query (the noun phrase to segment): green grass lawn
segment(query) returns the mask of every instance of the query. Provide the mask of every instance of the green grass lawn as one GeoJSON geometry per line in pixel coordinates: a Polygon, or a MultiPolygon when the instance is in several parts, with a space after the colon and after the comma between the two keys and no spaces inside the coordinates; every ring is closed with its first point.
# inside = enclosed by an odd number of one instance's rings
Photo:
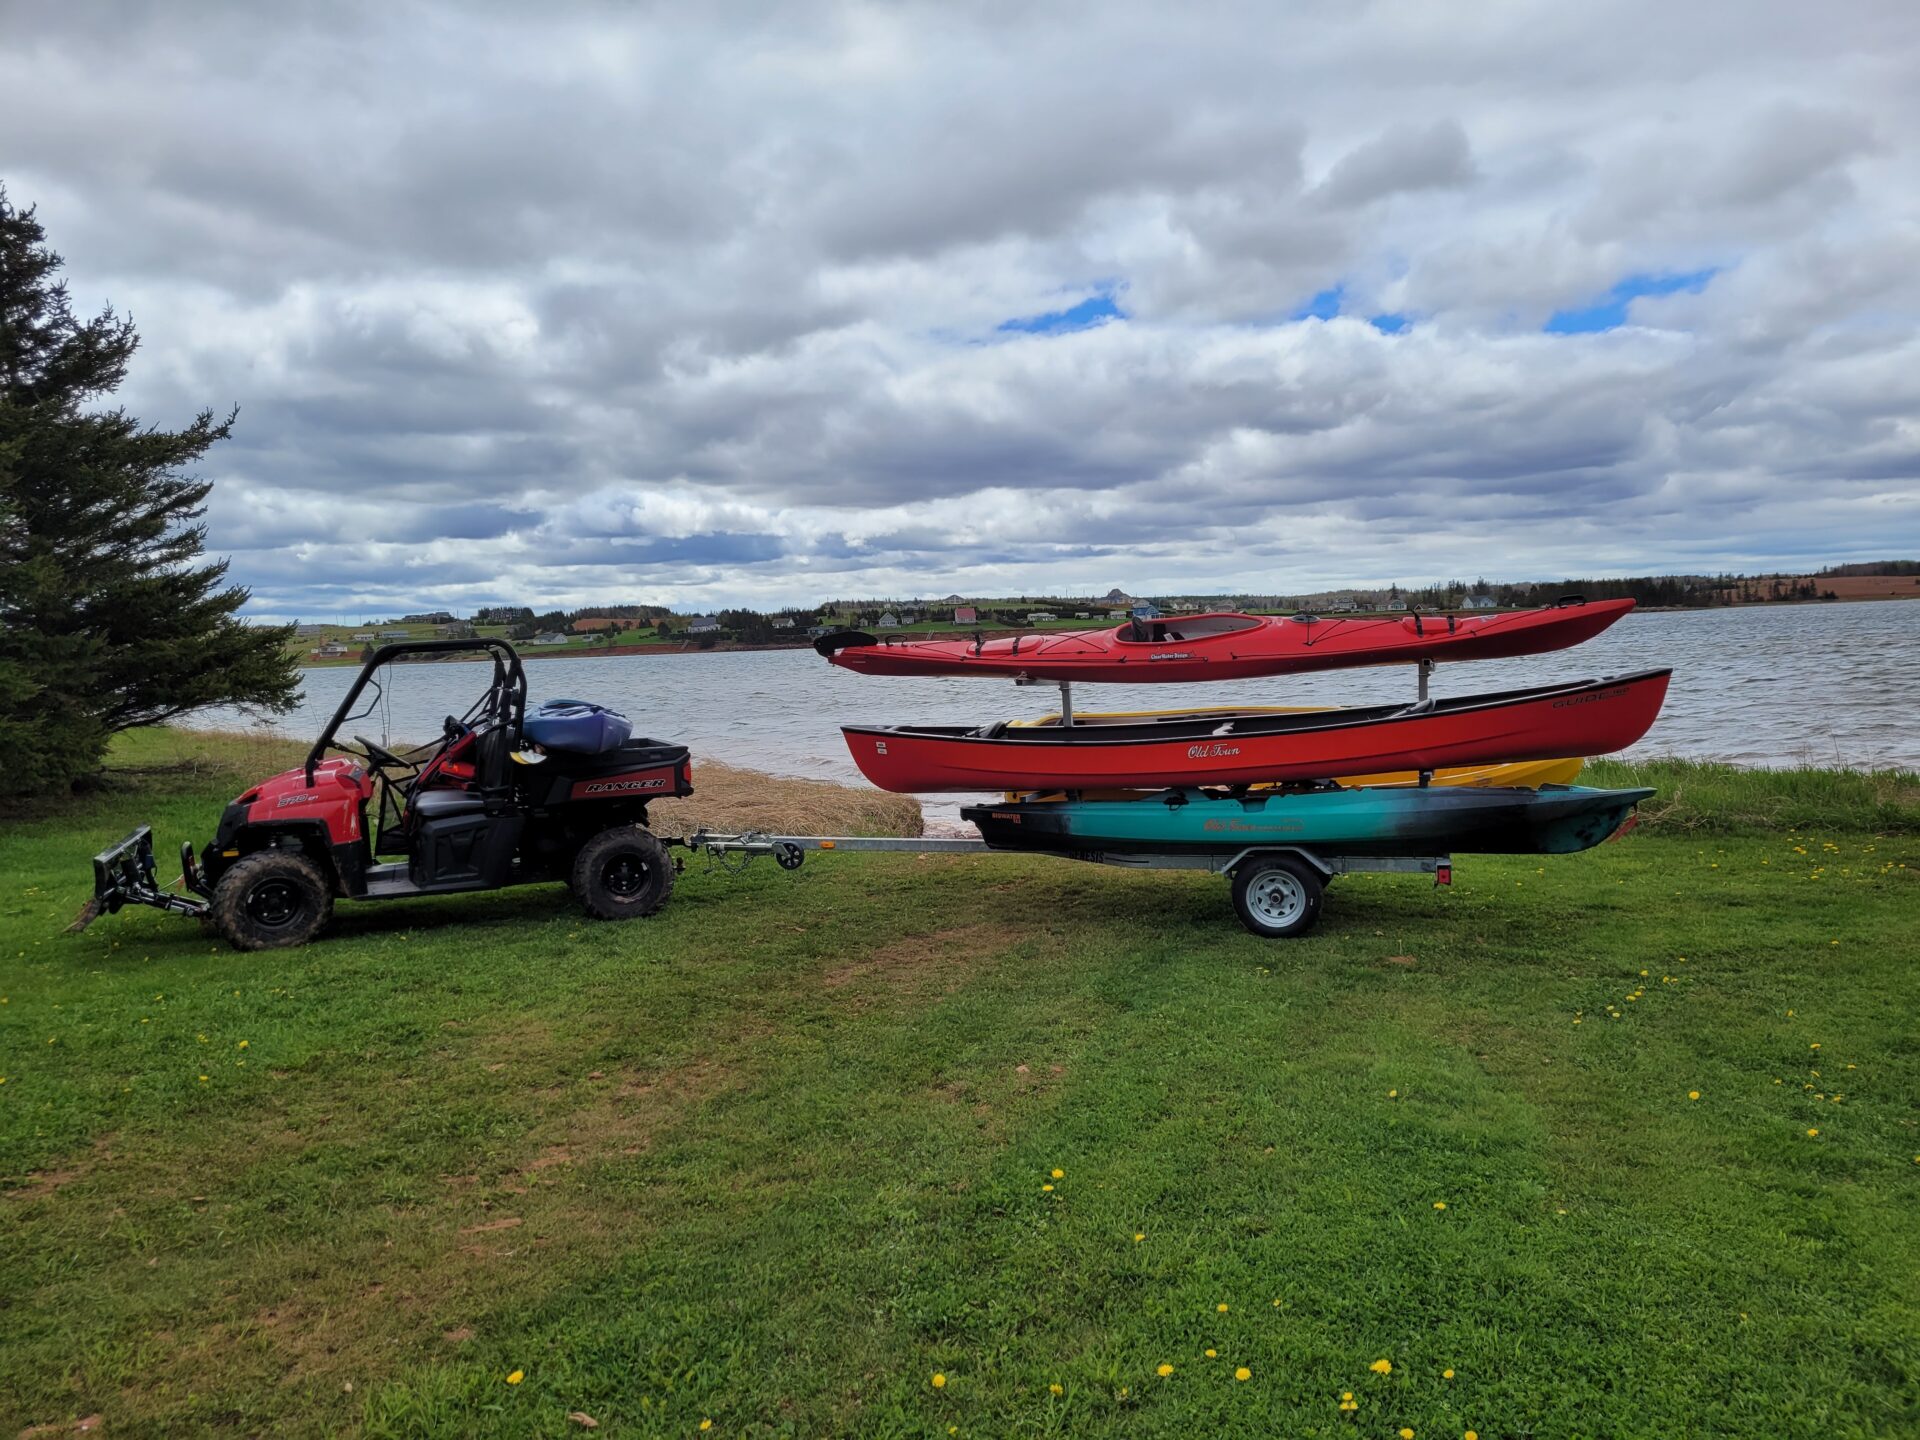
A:
{"type": "Polygon", "coordinates": [[[161,913],[128,912],[68,937],[92,851],[151,818],[163,849],[204,837],[257,754],[171,771],[191,740],[136,739],[116,789],[0,831],[0,1417],[19,1429],[102,1414],[108,1434],[559,1436],[580,1433],[709,1436],[1464,1436],[1890,1436],[1920,1434],[1920,868],[1914,777],[1750,779],[1707,767],[1640,767],[1665,791],[1651,825],[1585,856],[1461,859],[1450,891],[1405,876],[1342,879],[1310,938],[1262,943],[1238,929],[1218,878],[1118,873],[1050,859],[813,856],[801,872],[686,873],[662,917],[621,926],[585,922],[558,886],[455,901],[341,907],[332,937],[301,951],[242,956],[161,913]]]}

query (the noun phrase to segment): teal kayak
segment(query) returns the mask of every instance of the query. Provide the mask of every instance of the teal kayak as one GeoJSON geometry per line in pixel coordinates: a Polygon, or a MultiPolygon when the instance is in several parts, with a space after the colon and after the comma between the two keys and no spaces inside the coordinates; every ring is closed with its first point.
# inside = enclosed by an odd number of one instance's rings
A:
{"type": "Polygon", "coordinates": [[[1476,787],[1325,787],[1230,795],[1183,786],[1130,799],[1033,801],[969,806],[961,811],[990,848],[1064,854],[1165,854],[1233,856],[1254,848],[1295,847],[1343,855],[1409,855],[1465,853],[1554,854],[1587,850],[1611,837],[1653,790],[1550,786],[1533,789],[1476,787]]]}

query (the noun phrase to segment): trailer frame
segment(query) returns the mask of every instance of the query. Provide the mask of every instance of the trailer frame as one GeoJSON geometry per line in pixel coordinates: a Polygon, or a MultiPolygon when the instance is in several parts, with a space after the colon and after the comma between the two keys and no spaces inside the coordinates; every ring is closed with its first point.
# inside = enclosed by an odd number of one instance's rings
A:
{"type": "Polygon", "coordinates": [[[1364,873],[1432,875],[1436,887],[1452,884],[1452,859],[1449,854],[1392,856],[1336,854],[1301,845],[1254,845],[1236,851],[1127,853],[1011,850],[995,849],[981,839],[962,837],[885,837],[782,835],[756,831],[714,831],[702,827],[687,836],[665,842],[705,856],[713,866],[736,874],[758,857],[769,856],[784,870],[800,870],[808,852],[1026,856],[1039,854],[1132,870],[1198,870],[1231,878],[1233,907],[1245,927],[1263,938],[1289,938],[1306,933],[1317,921],[1327,883],[1340,875],[1364,873]]]}

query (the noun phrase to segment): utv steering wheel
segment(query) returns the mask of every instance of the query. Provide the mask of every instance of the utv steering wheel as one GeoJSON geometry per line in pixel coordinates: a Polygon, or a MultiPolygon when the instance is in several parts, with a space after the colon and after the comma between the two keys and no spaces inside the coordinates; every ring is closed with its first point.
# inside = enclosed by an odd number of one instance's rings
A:
{"type": "Polygon", "coordinates": [[[363,736],[356,735],[352,738],[361,746],[367,758],[380,768],[412,768],[409,762],[393,754],[381,746],[363,736]]]}

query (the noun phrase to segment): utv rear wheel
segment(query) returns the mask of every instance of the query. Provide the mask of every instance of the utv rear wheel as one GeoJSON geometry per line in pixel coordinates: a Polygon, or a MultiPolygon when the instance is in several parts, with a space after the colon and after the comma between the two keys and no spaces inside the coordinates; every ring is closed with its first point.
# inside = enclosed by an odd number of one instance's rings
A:
{"type": "Polygon", "coordinates": [[[570,888],[589,913],[605,921],[653,916],[665,905],[673,886],[673,868],[664,845],[646,829],[634,825],[611,828],[591,838],[578,852],[571,871],[570,888]]]}
{"type": "Polygon", "coordinates": [[[310,860],[292,853],[268,849],[238,860],[223,875],[214,890],[209,915],[215,928],[236,950],[251,951],[298,946],[310,940],[329,921],[333,896],[324,876],[310,860]]]}

